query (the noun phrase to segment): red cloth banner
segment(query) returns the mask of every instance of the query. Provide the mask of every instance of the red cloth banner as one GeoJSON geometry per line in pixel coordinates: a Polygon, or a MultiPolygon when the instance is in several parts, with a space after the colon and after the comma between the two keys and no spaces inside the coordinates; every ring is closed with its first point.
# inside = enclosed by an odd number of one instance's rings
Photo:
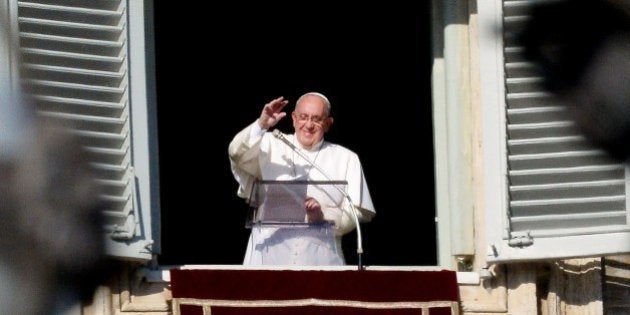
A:
{"type": "Polygon", "coordinates": [[[458,289],[455,271],[444,270],[429,271],[407,270],[279,270],[205,269],[174,269],[170,271],[174,314],[191,315],[195,314],[230,315],[254,314],[258,315],[313,314],[390,314],[394,315],[407,314],[424,314],[437,315],[458,313],[458,289]]]}

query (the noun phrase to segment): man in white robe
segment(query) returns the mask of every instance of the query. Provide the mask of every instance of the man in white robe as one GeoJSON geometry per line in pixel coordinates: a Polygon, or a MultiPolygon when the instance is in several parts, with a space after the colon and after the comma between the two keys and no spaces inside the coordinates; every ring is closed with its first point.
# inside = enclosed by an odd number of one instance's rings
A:
{"type": "Polygon", "coordinates": [[[333,123],[333,119],[330,115],[330,103],[324,95],[314,92],[304,94],[297,100],[295,110],[291,114],[294,130],[293,135],[283,135],[285,140],[289,141],[300,151],[298,152],[268,131],[287,115],[282,110],[289,102],[282,97],[276,98],[265,105],[258,119],[236,135],[229,146],[229,155],[233,174],[239,185],[238,196],[249,199],[255,180],[281,180],[334,181],[347,182],[347,185],[340,185],[347,195],[347,199],[333,187],[326,187],[324,193],[309,188],[303,201],[302,209],[290,209],[304,212],[305,223],[314,223],[303,227],[282,228],[263,226],[253,226],[244,261],[244,265],[345,265],[340,237],[356,228],[353,210],[349,203],[351,199],[360,222],[369,222],[375,213],[360,161],[355,153],[344,147],[324,141],[324,135],[333,123]],[[334,222],[333,229],[325,224],[316,223],[334,222]],[[303,156],[320,168],[313,167],[303,156]]]}

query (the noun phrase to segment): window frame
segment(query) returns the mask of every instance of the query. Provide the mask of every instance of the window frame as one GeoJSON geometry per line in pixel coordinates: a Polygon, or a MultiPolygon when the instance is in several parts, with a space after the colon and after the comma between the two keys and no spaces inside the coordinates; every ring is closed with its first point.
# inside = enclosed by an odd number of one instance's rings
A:
{"type": "MultiPolygon", "coordinates": [[[[523,244],[509,240],[509,223],[510,219],[509,208],[506,125],[506,94],[504,68],[504,45],[502,37],[495,34],[503,34],[502,22],[504,17],[502,6],[505,1],[493,1],[493,3],[483,2],[479,4],[479,12],[480,30],[479,39],[480,53],[481,89],[480,93],[483,110],[483,128],[484,194],[485,237],[487,246],[486,259],[488,263],[510,262],[546,259],[554,259],[621,254],[630,252],[630,220],[626,221],[627,231],[615,231],[611,230],[607,233],[584,235],[561,235],[530,238],[526,235],[522,235],[523,244]]],[[[628,194],[629,172],[626,164],[626,217],[630,219],[628,207],[628,194]]]]}
{"type": "MultiPolygon", "coordinates": [[[[113,257],[138,261],[150,261],[160,252],[160,215],[157,140],[157,126],[153,32],[152,28],[153,4],[152,0],[134,1],[120,0],[120,4],[126,4],[122,19],[124,19],[127,45],[127,87],[130,121],[128,135],[130,139],[130,155],[131,161],[128,166],[133,177],[130,185],[133,211],[133,233],[127,237],[119,238],[104,232],[107,254],[113,257]]],[[[10,0],[0,3],[0,16],[4,16],[8,22],[8,37],[19,48],[18,5],[18,0],[10,0]]],[[[16,94],[20,89],[18,62],[19,58],[17,50],[8,52],[11,60],[2,61],[0,69],[8,68],[9,72],[3,72],[2,80],[9,79],[16,94]]],[[[1,49],[9,50],[9,46],[1,49]]]]}

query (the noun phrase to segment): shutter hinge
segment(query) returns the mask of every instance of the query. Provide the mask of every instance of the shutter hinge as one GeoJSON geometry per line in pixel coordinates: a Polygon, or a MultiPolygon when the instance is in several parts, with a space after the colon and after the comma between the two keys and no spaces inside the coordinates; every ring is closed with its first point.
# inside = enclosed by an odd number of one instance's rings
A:
{"type": "Polygon", "coordinates": [[[130,240],[134,237],[134,232],[120,227],[119,226],[115,226],[115,230],[111,232],[110,237],[114,240],[119,240],[117,241],[126,240],[130,240]]]}
{"type": "Polygon", "coordinates": [[[530,246],[534,243],[534,239],[530,236],[530,231],[528,231],[524,233],[520,232],[521,233],[517,232],[511,233],[511,237],[508,241],[508,245],[511,247],[525,247],[530,246]]]}

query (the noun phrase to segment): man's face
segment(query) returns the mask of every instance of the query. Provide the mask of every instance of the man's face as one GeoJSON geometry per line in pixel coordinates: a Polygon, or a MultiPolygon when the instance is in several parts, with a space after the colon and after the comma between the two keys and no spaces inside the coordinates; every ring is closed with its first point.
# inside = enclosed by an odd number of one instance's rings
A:
{"type": "Polygon", "coordinates": [[[303,98],[300,103],[296,104],[296,108],[292,115],[293,124],[298,142],[306,149],[310,149],[322,139],[332,123],[332,118],[328,116],[324,100],[317,96],[312,95],[303,98]]]}

